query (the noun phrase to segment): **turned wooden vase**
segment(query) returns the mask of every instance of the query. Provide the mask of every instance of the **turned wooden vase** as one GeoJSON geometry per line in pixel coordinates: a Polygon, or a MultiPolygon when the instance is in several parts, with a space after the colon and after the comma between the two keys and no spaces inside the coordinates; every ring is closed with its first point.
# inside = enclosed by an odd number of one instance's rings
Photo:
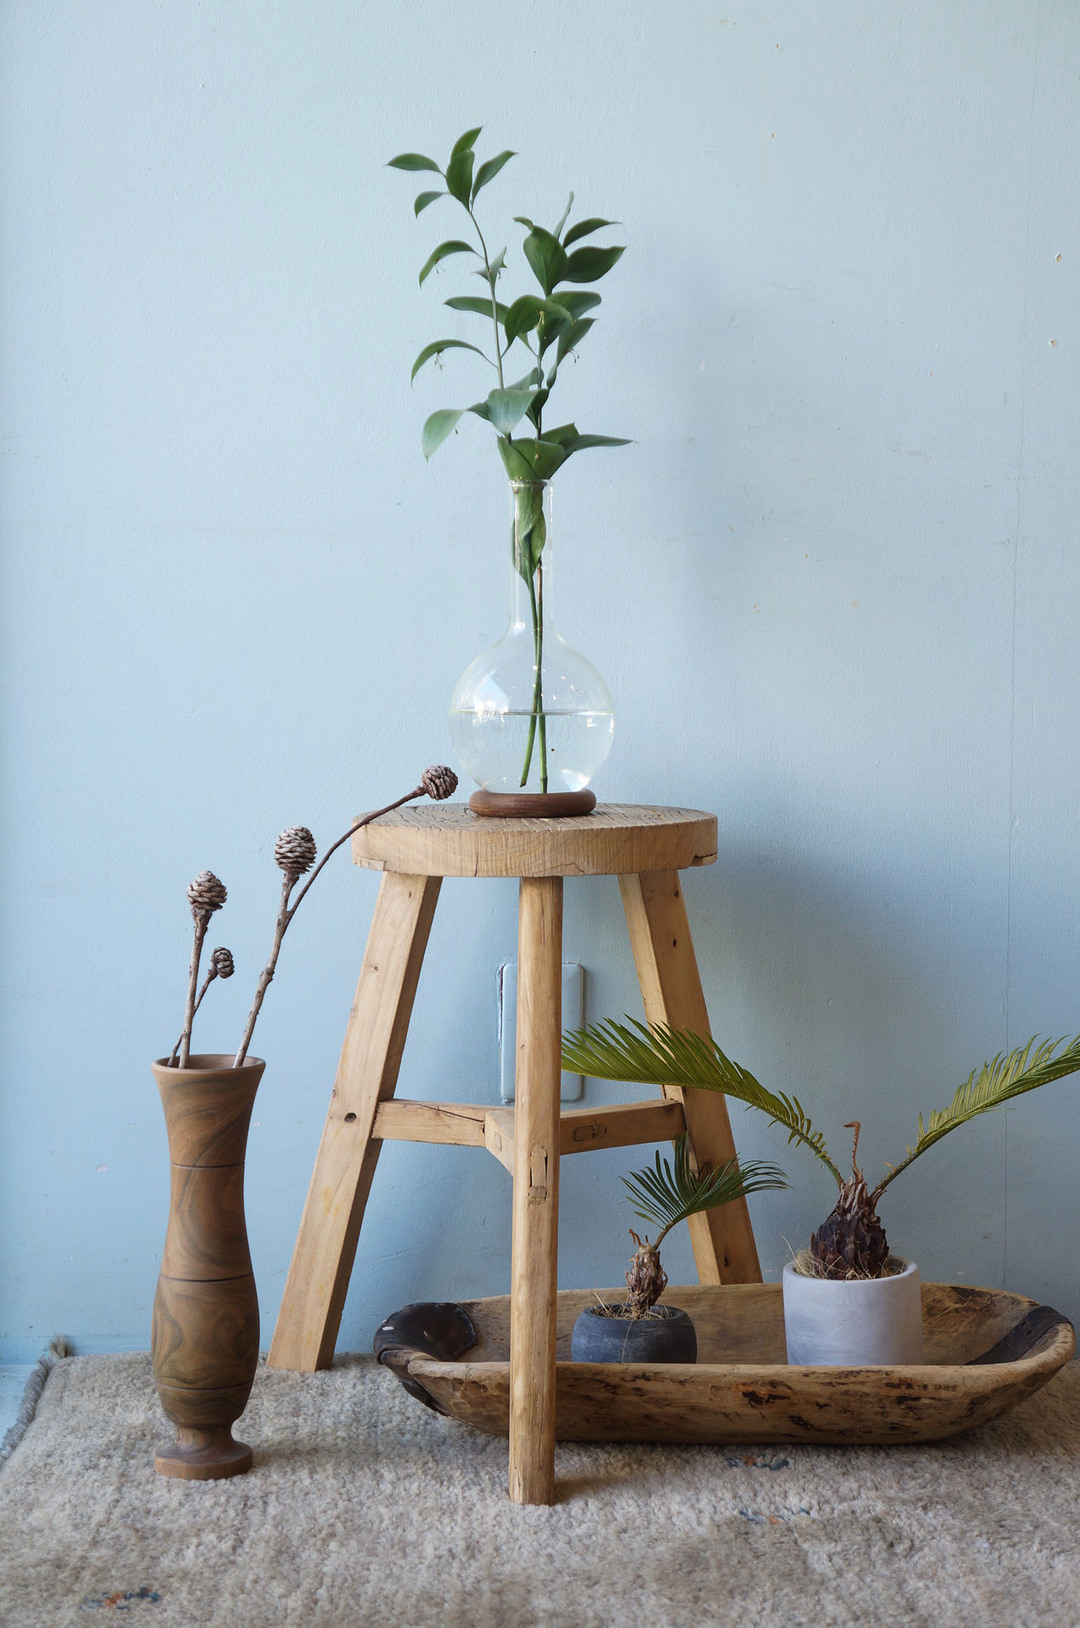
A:
{"type": "Polygon", "coordinates": [[[258,1304],[247,1239],[243,1193],[244,1160],[251,1112],[265,1062],[253,1059],[234,1069],[230,1055],[192,1055],[188,1068],[169,1067],[163,1058],[153,1065],[166,1119],[171,1166],[171,1197],[167,1233],[153,1311],[152,1352],[154,1377],[164,1413],[176,1428],[176,1441],[157,1448],[154,1465],[159,1474],[188,1479],[217,1479],[245,1472],[253,1461],[250,1447],[233,1439],[231,1428],[246,1406],[256,1372],[259,1344],[258,1304]]]}

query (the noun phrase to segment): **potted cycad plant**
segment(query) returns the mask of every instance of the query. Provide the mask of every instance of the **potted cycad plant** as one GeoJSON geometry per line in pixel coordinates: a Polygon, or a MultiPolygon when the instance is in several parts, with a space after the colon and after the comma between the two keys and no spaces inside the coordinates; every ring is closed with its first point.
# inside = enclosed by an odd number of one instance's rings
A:
{"type": "Polygon", "coordinates": [[[512,299],[501,297],[508,248],[492,253],[477,215],[478,197],[516,154],[508,149],[478,164],[475,157],[479,127],[465,132],[454,145],[445,169],[423,153],[402,153],[389,161],[392,168],[439,177],[414,199],[416,217],[445,200],[465,211],[468,239],[448,238],[431,250],[419,274],[420,285],[463,255],[484,286],[483,295],[455,294],[443,302],[450,309],[476,319],[475,342],[452,336],[424,345],[413,364],[412,377],[451,350],[474,353],[491,369],[493,389],[469,407],[436,410],[424,421],[423,454],[429,459],[468,412],[491,425],[512,492],[511,621],[505,635],[466,669],[450,701],[451,738],[460,761],[481,788],[470,803],[478,814],[563,814],[586,813],[596,804],[587,784],[609,753],[613,730],[612,700],[596,668],[555,633],[551,613],[551,525],[549,481],[571,456],[585,449],[625,445],[624,438],[580,433],[573,422],[553,424],[548,402],[559,378],[594,325],[602,297],[593,288],[623,256],[623,246],[603,246],[591,240],[615,223],[596,216],[569,222],[574,193],[561,218],[550,230],[523,215],[513,217],[524,232],[522,255],[537,287],[512,299]]]}
{"type": "Polygon", "coordinates": [[[682,1308],[658,1304],[668,1281],[660,1260],[660,1244],[678,1223],[754,1192],[788,1186],[782,1171],[770,1163],[730,1161],[718,1169],[694,1169],[684,1133],[674,1144],[674,1166],[657,1151],[653,1165],[624,1178],[635,1214],[647,1225],[658,1229],[651,1241],[629,1230],[636,1247],[626,1278],[627,1296],[623,1302],[599,1302],[580,1313],[572,1333],[572,1360],[606,1362],[696,1362],[697,1336],[690,1316],[682,1308]]]}
{"type": "Polygon", "coordinates": [[[688,1031],[630,1020],[587,1027],[564,1037],[564,1067],[574,1072],[632,1083],[718,1091],[762,1112],[815,1155],[837,1183],[837,1203],[782,1275],[789,1362],[835,1364],[918,1362],[923,1358],[918,1266],[893,1256],[876,1208],[886,1190],[916,1160],[957,1127],[1020,1096],[1080,1069],[1080,1035],[1070,1042],[1034,1040],[982,1065],[957,1089],[948,1105],[918,1119],[918,1136],[902,1158],[871,1187],[857,1165],[859,1122],[848,1123],[855,1133],[851,1175],[845,1178],[797,1097],[769,1091],[747,1070],[727,1057],[713,1039],[688,1031]]]}

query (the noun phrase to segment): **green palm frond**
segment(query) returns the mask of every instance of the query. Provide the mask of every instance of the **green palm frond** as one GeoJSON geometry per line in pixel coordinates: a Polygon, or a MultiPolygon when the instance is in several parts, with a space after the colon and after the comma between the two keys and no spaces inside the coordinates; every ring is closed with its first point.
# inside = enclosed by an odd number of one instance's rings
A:
{"type": "Polygon", "coordinates": [[[948,1107],[932,1111],[927,1123],[919,1114],[917,1143],[906,1150],[906,1156],[877,1186],[875,1198],[912,1162],[949,1132],[980,1114],[1000,1107],[1013,1098],[1080,1069],[1080,1036],[1076,1036],[1056,1057],[1054,1052],[1065,1042],[1051,1039],[1036,1045],[1036,1038],[1006,1054],[999,1054],[970,1075],[958,1089],[948,1107]]]}
{"type": "Polygon", "coordinates": [[[683,1220],[757,1191],[788,1187],[783,1171],[774,1165],[761,1162],[740,1162],[734,1158],[718,1169],[695,1172],[691,1166],[686,1133],[676,1140],[674,1147],[674,1168],[657,1150],[654,1166],[621,1178],[630,1193],[636,1215],[646,1223],[660,1229],[652,1243],[655,1249],[669,1230],[683,1220]]]}
{"type": "Polygon", "coordinates": [[[659,1024],[646,1025],[629,1018],[625,1024],[608,1022],[579,1029],[563,1037],[563,1066],[567,1071],[632,1083],[714,1090],[735,1098],[764,1113],[788,1131],[788,1142],[801,1141],[823,1162],[840,1185],[843,1179],[828,1153],[822,1133],[815,1130],[797,1098],[768,1091],[745,1069],[725,1056],[713,1038],[659,1024]]]}

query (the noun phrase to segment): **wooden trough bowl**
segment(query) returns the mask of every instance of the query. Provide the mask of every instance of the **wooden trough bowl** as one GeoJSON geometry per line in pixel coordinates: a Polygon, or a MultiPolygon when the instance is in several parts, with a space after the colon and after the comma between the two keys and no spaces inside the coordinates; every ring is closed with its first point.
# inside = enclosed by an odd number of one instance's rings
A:
{"type": "MultiPolygon", "coordinates": [[[[591,1290],[558,1293],[556,1437],[565,1440],[707,1443],[766,1442],[840,1444],[885,1444],[937,1440],[978,1426],[1003,1414],[1042,1386],[1074,1355],[1074,1327],[1061,1314],[1030,1299],[994,1290],[930,1283],[922,1286],[926,1363],[917,1366],[791,1367],[786,1362],[781,1288],[778,1284],[674,1287],[665,1291],[667,1303],[684,1307],[696,1324],[700,1357],[696,1365],[585,1364],[569,1362],[571,1329],[580,1310],[596,1301],[591,1290]]],[[[509,1414],[509,1296],[465,1302],[408,1306],[385,1321],[375,1337],[376,1354],[419,1401],[486,1433],[507,1435],[509,1414]]]]}

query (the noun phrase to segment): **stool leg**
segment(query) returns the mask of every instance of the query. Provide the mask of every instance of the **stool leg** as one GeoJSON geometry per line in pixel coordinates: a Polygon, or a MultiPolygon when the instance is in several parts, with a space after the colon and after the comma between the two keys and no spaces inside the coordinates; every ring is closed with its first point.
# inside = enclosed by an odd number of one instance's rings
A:
{"type": "Polygon", "coordinates": [[[307,1372],[331,1365],[365,1206],[382,1142],[371,1138],[378,1103],[393,1096],[420,969],[441,884],[441,878],[386,873],[381,884],[329,1108],[268,1359],[268,1366],[307,1372]]]}
{"type": "Polygon", "coordinates": [[[561,1040],[562,877],[520,880],[511,1307],[509,1496],[520,1504],[552,1504],[555,1492],[554,1469],[558,1195],[560,1127],[561,1040]]]}
{"type": "MultiPolygon", "coordinates": [[[[709,1021],[677,871],[620,876],[619,882],[647,1020],[709,1035],[709,1021]]],[[[699,1279],[703,1284],[761,1282],[761,1271],[745,1199],[691,1218],[688,1222],[699,1279]]],[[[665,1094],[682,1102],[689,1143],[696,1160],[722,1166],[736,1154],[724,1096],[713,1091],[668,1089],[665,1094]]]]}

